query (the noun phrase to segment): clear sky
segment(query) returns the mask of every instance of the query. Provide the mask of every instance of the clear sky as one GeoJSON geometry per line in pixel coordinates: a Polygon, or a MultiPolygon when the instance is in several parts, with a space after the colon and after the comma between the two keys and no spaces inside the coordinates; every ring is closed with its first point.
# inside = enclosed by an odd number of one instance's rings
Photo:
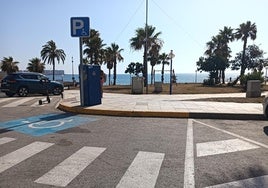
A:
{"type": "MultiPolygon", "coordinates": [[[[129,41],[135,34],[136,28],[145,26],[146,0],[44,0],[1,0],[0,23],[0,60],[4,57],[12,56],[15,60],[20,62],[19,66],[20,70],[25,70],[30,59],[36,57],[40,58],[40,52],[43,46],[47,41],[52,40],[56,41],[57,48],[63,49],[66,54],[66,59],[64,64],[56,64],[56,69],[63,69],[67,73],[72,73],[72,65],[71,60],[73,56],[75,73],[77,73],[77,67],[79,63],[79,42],[78,38],[71,37],[70,22],[70,17],[90,17],[90,27],[99,31],[105,44],[109,45],[114,42],[124,49],[122,55],[124,58],[124,62],[118,64],[118,73],[123,73],[130,62],[142,62],[143,51],[136,52],[131,49],[129,41]]],[[[172,49],[176,57],[173,60],[173,66],[176,73],[194,73],[196,69],[196,62],[206,49],[206,43],[211,40],[211,37],[217,35],[224,26],[228,26],[234,28],[238,28],[240,24],[249,21],[256,24],[257,28],[257,39],[253,42],[266,52],[268,51],[268,24],[266,15],[268,4],[268,0],[167,0],[148,0],[148,24],[155,26],[157,32],[162,31],[160,37],[164,42],[161,52],[169,53],[172,49]]],[[[241,52],[243,44],[242,41],[235,41],[230,46],[234,57],[236,53],[241,52]]],[[[46,69],[51,70],[52,65],[46,65],[46,69]]],[[[158,65],[155,69],[160,70],[162,66],[158,65]]],[[[254,44],[250,40],[248,44],[254,44]]]]}

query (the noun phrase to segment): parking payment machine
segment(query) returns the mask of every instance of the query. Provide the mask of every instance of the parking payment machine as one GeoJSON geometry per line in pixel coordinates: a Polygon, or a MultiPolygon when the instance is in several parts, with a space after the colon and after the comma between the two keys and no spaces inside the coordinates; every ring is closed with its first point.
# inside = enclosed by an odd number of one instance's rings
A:
{"type": "Polygon", "coordinates": [[[80,80],[84,83],[79,86],[83,87],[83,89],[79,91],[83,92],[83,97],[81,97],[81,100],[83,100],[83,103],[81,103],[85,106],[91,106],[101,104],[101,92],[100,73],[100,66],[96,65],[80,65],[80,74],[83,74],[82,78],[84,79],[82,80],[80,80]]]}

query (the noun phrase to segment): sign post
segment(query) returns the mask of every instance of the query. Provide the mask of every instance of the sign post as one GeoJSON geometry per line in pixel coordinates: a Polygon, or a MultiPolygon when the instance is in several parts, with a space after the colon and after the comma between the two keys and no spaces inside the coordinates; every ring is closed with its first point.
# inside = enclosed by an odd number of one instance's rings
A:
{"type": "Polygon", "coordinates": [[[82,67],[83,63],[82,44],[83,46],[83,37],[90,37],[90,22],[89,17],[73,17],[70,19],[71,31],[71,36],[74,37],[79,37],[79,44],[80,58],[79,73],[80,91],[80,98],[81,106],[84,106],[84,85],[83,86],[84,79],[84,75],[82,67]]]}

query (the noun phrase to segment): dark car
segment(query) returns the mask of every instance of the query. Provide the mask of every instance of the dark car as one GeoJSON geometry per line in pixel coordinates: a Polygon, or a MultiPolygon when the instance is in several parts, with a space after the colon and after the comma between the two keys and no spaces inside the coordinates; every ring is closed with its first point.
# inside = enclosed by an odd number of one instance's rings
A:
{"type": "Polygon", "coordinates": [[[18,72],[16,73],[12,73],[4,77],[1,82],[1,91],[5,93],[6,95],[10,97],[16,94],[17,94],[22,97],[26,96],[30,93],[32,94],[37,93],[46,95],[48,93],[53,93],[54,95],[58,95],[62,93],[64,90],[63,84],[59,82],[55,81],[51,81],[44,75],[40,73],[28,72],[18,72]]]}

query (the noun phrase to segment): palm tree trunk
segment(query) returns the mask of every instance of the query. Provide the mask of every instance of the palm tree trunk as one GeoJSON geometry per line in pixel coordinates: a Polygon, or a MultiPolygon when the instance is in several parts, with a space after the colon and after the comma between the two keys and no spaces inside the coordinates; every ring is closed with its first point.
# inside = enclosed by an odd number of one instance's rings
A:
{"type": "Polygon", "coordinates": [[[163,84],[164,80],[164,63],[162,64],[161,77],[161,81],[163,84]]]}
{"type": "Polygon", "coordinates": [[[244,41],[243,48],[242,58],[241,62],[242,60],[241,68],[240,77],[244,75],[246,67],[245,57],[245,53],[247,44],[247,37],[244,41]]]}
{"type": "Polygon", "coordinates": [[[53,66],[53,82],[55,79],[55,62],[54,58],[52,62],[53,66]]]}
{"type": "Polygon", "coordinates": [[[144,46],[144,52],[143,67],[143,73],[144,83],[144,87],[147,87],[147,82],[148,76],[146,75],[147,73],[147,58],[146,60],[147,56],[146,54],[147,52],[147,48],[145,44],[144,46]]]}
{"type": "Polygon", "coordinates": [[[117,66],[116,68],[117,64],[116,59],[114,62],[114,75],[113,76],[114,80],[113,85],[116,85],[116,70],[117,66]]]}
{"type": "Polygon", "coordinates": [[[109,77],[108,82],[109,80],[109,87],[111,83],[111,81],[110,83],[111,73],[111,69],[109,69],[109,74],[108,79],[109,77]]]}
{"type": "Polygon", "coordinates": [[[151,86],[153,83],[154,76],[153,73],[153,66],[151,66],[151,86]]]}
{"type": "Polygon", "coordinates": [[[225,84],[225,70],[222,70],[222,83],[225,84]]]}

